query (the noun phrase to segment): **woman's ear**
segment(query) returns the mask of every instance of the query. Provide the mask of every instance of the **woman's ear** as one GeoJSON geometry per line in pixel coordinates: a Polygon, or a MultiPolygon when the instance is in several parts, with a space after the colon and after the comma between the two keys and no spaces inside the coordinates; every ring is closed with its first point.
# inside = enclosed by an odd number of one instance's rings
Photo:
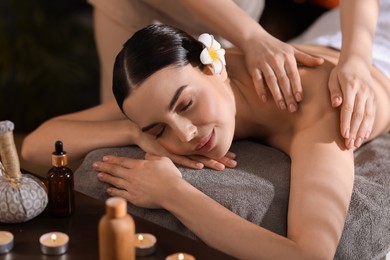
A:
{"type": "Polygon", "coordinates": [[[206,64],[208,65],[204,65],[203,67],[203,71],[206,75],[210,75],[209,76],[214,74],[214,70],[211,64],[206,64]]]}
{"type": "Polygon", "coordinates": [[[208,65],[204,65],[203,72],[207,75],[211,75],[209,76],[214,75],[220,77],[220,79],[224,81],[225,80],[226,80],[228,75],[227,74],[226,68],[227,67],[223,66],[222,71],[220,74],[214,74],[214,69],[212,65],[210,64],[206,64],[208,65]]]}

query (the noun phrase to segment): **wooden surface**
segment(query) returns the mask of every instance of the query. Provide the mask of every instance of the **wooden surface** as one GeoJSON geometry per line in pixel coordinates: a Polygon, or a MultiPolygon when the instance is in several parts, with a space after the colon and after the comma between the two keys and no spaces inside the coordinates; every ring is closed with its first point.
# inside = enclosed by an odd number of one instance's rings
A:
{"type": "MultiPolygon", "coordinates": [[[[6,254],[0,254],[0,260],[32,260],[36,259],[49,260],[69,260],[91,260],[99,258],[98,251],[98,224],[105,211],[104,202],[97,200],[75,191],[75,212],[71,217],[61,218],[55,218],[49,215],[47,210],[35,218],[25,223],[11,224],[6,224],[0,223],[0,230],[4,230],[13,233],[14,237],[14,247],[12,251],[6,254]],[[68,252],[63,255],[59,256],[46,256],[41,253],[39,241],[40,236],[46,233],[56,231],[64,232],[69,235],[70,239],[68,252]]],[[[150,233],[155,235],[157,239],[157,250],[152,256],[138,257],[135,259],[145,259],[149,260],[160,259],[165,259],[166,256],[179,251],[188,253],[193,255],[198,259],[234,259],[197,241],[188,238],[150,222],[137,217],[133,216],[136,226],[136,233],[150,233]]]]}

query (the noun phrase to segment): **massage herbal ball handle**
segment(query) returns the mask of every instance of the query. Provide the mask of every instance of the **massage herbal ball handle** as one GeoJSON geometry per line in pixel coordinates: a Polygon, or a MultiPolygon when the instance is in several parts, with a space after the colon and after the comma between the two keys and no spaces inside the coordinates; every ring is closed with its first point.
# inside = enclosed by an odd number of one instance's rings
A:
{"type": "Polygon", "coordinates": [[[99,230],[99,260],[135,260],[135,224],[133,219],[127,212],[127,203],[125,199],[118,197],[112,197],[106,200],[106,212],[99,221],[98,232],[99,230]]]}
{"type": "Polygon", "coordinates": [[[49,199],[48,206],[49,213],[53,216],[58,217],[63,217],[70,216],[74,211],[74,179],[72,170],[66,167],[67,163],[67,155],[63,148],[63,144],[60,140],[55,143],[55,150],[52,154],[52,163],[53,167],[49,171],[47,177],[48,199],[49,199]]]}
{"type": "Polygon", "coordinates": [[[14,125],[12,121],[7,120],[5,121],[0,121],[0,205],[0,222],[7,223],[19,223],[27,221],[38,215],[45,209],[48,202],[48,198],[44,184],[39,180],[31,175],[21,173],[19,159],[13,136],[14,125]]]}

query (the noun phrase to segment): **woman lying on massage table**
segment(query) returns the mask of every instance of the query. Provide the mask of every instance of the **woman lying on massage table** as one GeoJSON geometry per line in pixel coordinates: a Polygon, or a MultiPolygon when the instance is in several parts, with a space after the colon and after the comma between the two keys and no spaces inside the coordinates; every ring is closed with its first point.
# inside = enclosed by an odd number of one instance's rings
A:
{"type": "MultiPolygon", "coordinates": [[[[121,111],[112,105],[104,105],[81,112],[60,117],[45,124],[34,135],[47,135],[51,131],[58,134],[58,138],[70,138],[63,143],[70,143],[74,152],[81,154],[92,147],[121,146],[146,133],[150,136],[149,142],[156,142],[171,153],[181,155],[194,155],[220,160],[229,166],[232,155],[228,153],[233,140],[250,138],[277,148],[289,155],[291,159],[291,178],[288,215],[288,236],[284,237],[271,232],[234,214],[183,180],[179,171],[169,158],[147,154],[145,160],[109,156],[105,156],[102,161],[93,164],[100,180],[114,186],[106,191],[111,195],[124,197],[136,206],[167,209],[207,244],[240,259],[330,259],[334,256],[343,228],[352,191],[354,176],[353,149],[347,149],[339,130],[340,113],[330,105],[327,85],[330,73],[338,59],[338,51],[326,47],[297,45],[297,49],[325,58],[324,64],[314,68],[300,67],[300,73],[305,95],[298,112],[291,114],[280,110],[271,102],[265,103],[259,102],[250,77],[245,68],[242,54],[235,50],[227,50],[225,69],[223,51],[210,35],[205,34],[197,41],[186,33],[165,25],[151,25],[141,30],[126,42],[115,63],[113,89],[121,111]],[[135,123],[141,131],[128,131],[125,117],[135,123]],[[98,143],[88,144],[91,134],[98,143]],[[78,148],[76,144],[70,140],[71,135],[79,141],[78,148]]],[[[374,122],[365,122],[373,125],[372,133],[360,133],[367,141],[390,130],[390,80],[374,67],[371,72],[374,81],[372,86],[376,96],[377,110],[374,122]]]]}

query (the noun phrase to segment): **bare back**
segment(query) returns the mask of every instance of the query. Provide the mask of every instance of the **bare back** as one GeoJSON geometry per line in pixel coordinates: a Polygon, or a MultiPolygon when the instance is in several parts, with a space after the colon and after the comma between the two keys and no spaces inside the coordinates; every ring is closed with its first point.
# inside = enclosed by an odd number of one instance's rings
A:
{"type": "MultiPolygon", "coordinates": [[[[371,87],[375,93],[377,110],[376,108],[375,122],[372,133],[369,140],[383,133],[390,131],[390,118],[388,114],[390,110],[390,80],[384,74],[374,67],[373,66],[371,71],[374,83],[371,87]]],[[[305,93],[311,93],[312,85],[318,84],[318,80],[322,77],[317,73],[324,73],[328,75],[327,79],[331,71],[337,62],[339,55],[338,51],[327,47],[303,45],[296,46],[296,47],[311,54],[323,57],[326,61],[324,65],[319,69],[301,68],[300,72],[305,93]]],[[[319,95],[326,94],[330,105],[329,93],[328,88],[324,88],[326,93],[321,93],[319,95]]],[[[315,104],[306,104],[312,109],[314,108],[315,104]]],[[[321,89],[317,90],[321,92],[321,89]]]]}
{"type": "MultiPolygon", "coordinates": [[[[299,67],[304,96],[297,112],[291,113],[277,109],[273,101],[262,103],[255,93],[250,76],[245,70],[245,65],[241,60],[238,53],[234,54],[228,69],[228,73],[233,80],[237,80],[238,95],[244,96],[246,101],[251,104],[249,111],[251,116],[237,119],[245,122],[249,118],[256,122],[252,125],[255,130],[240,130],[238,138],[257,137],[270,145],[283,151],[291,157],[291,169],[290,190],[288,214],[288,237],[310,252],[319,252],[328,259],[332,259],[340,239],[351,198],[354,176],[354,161],[353,152],[345,147],[344,140],[340,133],[340,109],[332,108],[328,86],[329,76],[338,59],[338,52],[329,48],[316,46],[298,46],[296,47],[311,54],[323,57],[326,61],[320,66],[312,68],[299,67]]],[[[387,113],[390,109],[390,81],[380,72],[373,67],[372,74],[374,83],[372,87],[376,95],[377,111],[373,130],[370,139],[390,130],[390,118],[387,113]]],[[[238,123],[238,128],[245,124],[238,123]]]]}
{"type": "MultiPolygon", "coordinates": [[[[329,120],[329,124],[326,128],[319,130],[326,132],[331,131],[330,126],[335,132],[340,133],[340,108],[335,109],[331,106],[330,95],[328,87],[328,82],[330,74],[338,60],[339,52],[330,48],[319,46],[300,45],[296,47],[308,53],[325,58],[324,64],[316,67],[300,67],[299,70],[303,87],[304,99],[300,102],[298,111],[294,113],[279,110],[276,106],[274,102],[270,100],[266,103],[262,103],[256,94],[249,74],[245,71],[245,67],[239,53],[235,51],[232,52],[230,63],[227,68],[231,78],[237,78],[240,83],[237,84],[239,89],[250,103],[256,104],[257,107],[250,111],[254,114],[259,115],[259,128],[256,130],[258,134],[258,139],[289,154],[292,140],[298,132],[317,123],[325,117],[329,120]]],[[[390,80],[385,77],[383,73],[373,67],[372,72],[373,80],[374,84],[371,86],[376,94],[376,99],[377,111],[375,117],[375,121],[371,135],[368,141],[383,133],[390,131],[390,118],[386,111],[390,111],[390,80]]],[[[255,137],[256,133],[250,131],[249,136],[255,137]]],[[[249,137],[244,135],[237,138],[242,138],[249,137]]],[[[341,134],[339,138],[341,141],[341,134]]]]}

